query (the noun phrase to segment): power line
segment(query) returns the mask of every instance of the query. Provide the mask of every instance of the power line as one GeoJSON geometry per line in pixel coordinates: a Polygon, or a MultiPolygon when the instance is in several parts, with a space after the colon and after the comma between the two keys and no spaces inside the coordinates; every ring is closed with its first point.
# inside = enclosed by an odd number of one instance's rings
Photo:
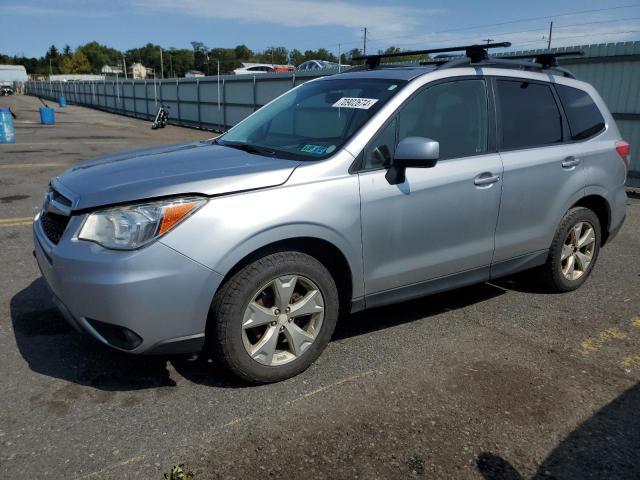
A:
{"type": "MultiPolygon", "coordinates": [[[[539,20],[546,20],[563,17],[580,15],[589,13],[593,13],[623,9],[640,7],[640,4],[636,3],[637,4],[632,4],[610,7],[577,11],[571,13],[567,13],[526,18],[490,24],[479,25],[473,26],[442,30],[431,32],[433,34],[449,33],[463,31],[474,30],[474,29],[508,25],[516,23],[520,23],[539,20]]],[[[407,35],[382,37],[377,41],[399,38],[404,38],[413,36],[416,34],[405,34],[407,35]]],[[[620,19],[616,19],[618,22],[620,19]]]]}
{"type": "Polygon", "coordinates": [[[466,27],[436,32],[434,33],[447,33],[455,31],[460,31],[478,28],[482,28],[505,25],[509,24],[527,22],[527,21],[544,20],[555,18],[570,16],[575,16],[588,13],[594,13],[629,8],[633,8],[640,7],[640,4],[629,4],[627,5],[586,10],[569,13],[542,16],[503,22],[476,26],[472,27],[466,27]]]}
{"type": "MultiPolygon", "coordinates": [[[[559,26],[554,24],[554,31],[561,29],[571,28],[573,27],[609,23],[620,22],[620,19],[610,19],[610,20],[587,22],[577,23],[559,26]]],[[[537,29],[491,33],[490,36],[501,36],[505,37],[511,35],[527,33],[538,33],[543,34],[547,33],[547,29],[542,27],[537,29]]],[[[438,43],[457,41],[462,40],[475,39],[481,36],[480,34],[477,35],[467,35],[450,38],[445,39],[438,43]]],[[[414,45],[420,43],[424,43],[423,39],[413,41],[393,44],[396,46],[414,45]]],[[[627,21],[640,20],[640,17],[633,17],[624,20],[627,21]]],[[[377,45],[382,44],[381,40],[374,43],[377,45]]],[[[609,35],[616,32],[608,33],[609,35]]]]}
{"type": "MultiPolygon", "coordinates": [[[[603,35],[601,36],[608,35],[624,34],[635,33],[640,33],[640,30],[629,30],[627,31],[619,31],[599,33],[598,35],[603,35]]],[[[594,35],[590,32],[589,34],[573,35],[572,36],[556,37],[557,40],[564,40],[574,38],[579,38],[590,37],[594,35]]],[[[524,42],[519,42],[518,45],[525,45],[539,42],[542,40],[538,39],[540,40],[536,40],[524,42]]]]}

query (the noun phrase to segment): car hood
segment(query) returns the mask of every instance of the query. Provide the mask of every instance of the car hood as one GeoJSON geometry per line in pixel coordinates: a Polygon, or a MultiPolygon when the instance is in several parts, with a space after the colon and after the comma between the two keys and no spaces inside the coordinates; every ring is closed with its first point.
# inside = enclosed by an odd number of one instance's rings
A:
{"type": "Polygon", "coordinates": [[[53,185],[62,193],[72,196],[72,210],[79,210],[107,205],[181,194],[201,194],[209,196],[276,186],[285,183],[300,162],[257,155],[208,142],[191,143],[149,148],[104,156],[80,163],[64,172],[53,180],[53,185]]]}

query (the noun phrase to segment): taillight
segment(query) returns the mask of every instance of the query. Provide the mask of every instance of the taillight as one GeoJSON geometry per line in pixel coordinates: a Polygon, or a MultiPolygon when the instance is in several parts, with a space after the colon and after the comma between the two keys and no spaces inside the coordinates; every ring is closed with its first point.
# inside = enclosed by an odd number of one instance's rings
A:
{"type": "Polygon", "coordinates": [[[617,141],[615,145],[617,153],[618,153],[625,164],[625,168],[628,170],[630,162],[630,145],[626,141],[622,140],[621,141],[617,141]]]}

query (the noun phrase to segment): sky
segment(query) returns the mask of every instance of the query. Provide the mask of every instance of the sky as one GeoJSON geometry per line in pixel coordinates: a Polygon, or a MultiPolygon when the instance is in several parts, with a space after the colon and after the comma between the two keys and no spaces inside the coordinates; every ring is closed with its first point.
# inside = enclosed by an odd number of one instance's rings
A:
{"type": "Polygon", "coordinates": [[[589,2],[582,0],[532,0],[525,2],[513,0],[342,0],[332,1],[308,0],[0,0],[0,53],[13,55],[40,56],[54,43],[59,49],[68,44],[73,48],[94,40],[123,51],[151,42],[165,47],[190,48],[190,41],[200,41],[211,48],[245,44],[253,50],[262,50],[270,46],[283,46],[300,50],[325,48],[335,53],[363,46],[363,27],[367,27],[367,50],[371,53],[391,45],[406,49],[415,49],[477,43],[489,38],[498,41],[512,41],[514,50],[546,47],[550,21],[554,22],[552,47],[635,40],[640,40],[640,3],[626,0],[589,2]]]}

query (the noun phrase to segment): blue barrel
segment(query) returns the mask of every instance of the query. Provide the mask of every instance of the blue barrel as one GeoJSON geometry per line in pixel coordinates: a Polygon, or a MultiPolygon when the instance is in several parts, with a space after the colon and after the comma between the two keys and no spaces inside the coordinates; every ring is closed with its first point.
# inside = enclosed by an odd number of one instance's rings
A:
{"type": "Polygon", "coordinates": [[[40,110],[40,115],[41,123],[47,125],[54,125],[55,123],[55,112],[53,108],[47,107],[40,107],[39,112],[40,110]]]}
{"type": "Polygon", "coordinates": [[[15,138],[13,120],[11,113],[9,109],[0,108],[0,144],[5,143],[15,143],[15,138]]]}
{"type": "Polygon", "coordinates": [[[67,106],[66,96],[60,96],[58,102],[60,107],[63,108],[67,106]]]}

